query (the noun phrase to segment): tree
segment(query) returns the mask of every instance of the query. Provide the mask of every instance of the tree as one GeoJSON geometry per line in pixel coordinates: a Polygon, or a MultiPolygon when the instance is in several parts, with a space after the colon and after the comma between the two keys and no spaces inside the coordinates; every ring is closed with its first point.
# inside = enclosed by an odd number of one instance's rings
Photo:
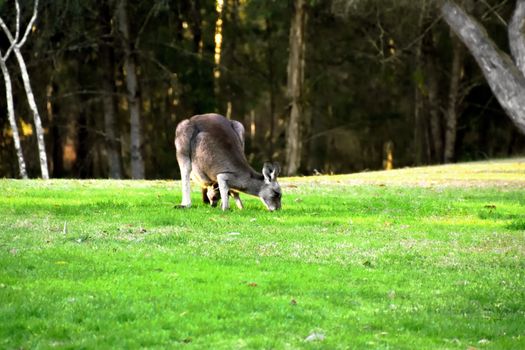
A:
{"type": "Polygon", "coordinates": [[[130,115],[130,137],[131,173],[133,179],[143,179],[145,176],[145,167],[142,155],[142,130],[140,112],[140,102],[138,81],[136,67],[136,63],[132,45],[130,39],[129,25],[127,4],[127,0],[119,0],[117,7],[117,17],[118,25],[124,48],[124,68],[128,98],[128,107],[130,115]]]}
{"type": "MultiPolygon", "coordinates": [[[[423,84],[422,73],[423,69],[422,40],[418,40],[415,46],[415,54],[414,56],[416,72],[414,75],[415,79],[414,104],[414,139],[413,143],[414,151],[414,164],[418,165],[423,164],[423,158],[425,146],[424,127],[425,125],[423,115],[424,108],[423,99],[423,84]]],[[[422,0],[420,12],[417,24],[417,32],[422,34],[425,24],[425,19],[427,15],[427,0],[422,0]]]]}
{"type": "MultiPolygon", "coordinates": [[[[39,156],[42,178],[45,179],[49,179],[49,176],[46,151],[44,137],[44,132],[32,89],[26,64],[21,52],[21,48],[24,44],[36,20],[38,11],[38,0],[35,0],[33,12],[32,16],[27,26],[23,36],[19,40],[19,16],[17,16],[17,26],[14,37],[2,18],[0,18],[0,26],[7,37],[18,62],[20,69],[26,94],[31,112],[33,116],[37,138],[37,142],[39,151],[39,156]]],[[[10,52],[6,52],[6,56],[9,56],[10,52]]],[[[17,9],[19,7],[17,0],[16,2],[17,9]]]]}
{"type": "Polygon", "coordinates": [[[109,0],[99,1],[99,18],[103,41],[100,46],[100,57],[102,73],[101,77],[104,94],[102,98],[104,115],[104,132],[107,155],[107,159],[110,178],[118,179],[122,178],[122,162],[117,135],[116,121],[117,109],[115,103],[115,85],[114,81],[115,69],[115,56],[113,46],[113,38],[111,22],[112,18],[109,4],[109,0]]]}
{"type": "Polygon", "coordinates": [[[458,105],[460,94],[460,86],[462,71],[464,52],[464,48],[461,42],[454,36],[452,36],[452,62],[451,66],[448,99],[448,104],[445,117],[444,149],[443,158],[444,163],[449,163],[453,161],[455,157],[455,148],[457,132],[458,109],[458,105]]]}
{"type": "Polygon", "coordinates": [[[307,13],[305,0],[295,0],[293,3],[293,12],[289,39],[290,45],[288,63],[287,95],[290,99],[291,106],[287,129],[285,159],[286,157],[285,172],[288,176],[297,173],[301,164],[302,144],[302,133],[304,110],[303,92],[304,88],[305,53],[306,51],[305,30],[307,21],[307,13]]]}
{"type": "Polygon", "coordinates": [[[439,77],[437,57],[437,51],[434,33],[431,29],[424,36],[422,41],[424,60],[424,67],[426,75],[426,95],[428,114],[429,136],[428,145],[430,153],[430,159],[437,163],[441,163],[443,158],[443,138],[441,106],[441,101],[439,81],[439,77]]]}
{"type": "Polygon", "coordinates": [[[491,40],[487,32],[482,25],[464,11],[461,7],[451,0],[446,0],[441,6],[441,12],[445,20],[467,47],[479,65],[485,77],[495,96],[514,124],[521,132],[525,134],[525,67],[524,63],[525,51],[525,38],[523,32],[525,21],[525,0],[518,0],[511,22],[508,27],[509,42],[515,62],[504,52],[498,49],[497,45],[491,40]]]}
{"type": "MultiPolygon", "coordinates": [[[[0,50],[0,65],[4,78],[6,93],[7,109],[9,122],[12,130],[14,143],[18,161],[20,177],[26,179],[28,178],[26,166],[20,141],[20,138],[15,116],[14,107],[11,78],[7,67],[6,62],[15,45],[13,42],[8,49],[4,56],[0,50]]],[[[17,28],[15,37],[18,37],[19,31],[19,20],[20,14],[18,1],[16,1],[16,20],[17,28]]]]}

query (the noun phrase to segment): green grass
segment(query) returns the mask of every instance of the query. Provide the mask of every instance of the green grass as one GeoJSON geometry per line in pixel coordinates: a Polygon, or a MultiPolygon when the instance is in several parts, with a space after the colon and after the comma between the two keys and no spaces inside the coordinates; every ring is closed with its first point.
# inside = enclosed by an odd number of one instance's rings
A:
{"type": "Polygon", "coordinates": [[[197,188],[193,194],[194,208],[184,210],[172,208],[180,201],[180,182],[163,181],[78,181],[74,180],[30,181],[0,180],[0,349],[36,348],[186,348],[360,349],[516,349],[525,347],[525,172],[520,161],[514,161],[516,177],[502,184],[495,179],[477,179],[475,174],[495,173],[503,166],[498,163],[475,163],[471,166],[425,168],[344,176],[283,179],[283,211],[268,213],[258,199],[242,196],[246,209],[226,212],[202,205],[197,188]],[[465,183],[449,183],[442,173],[474,168],[486,169],[460,179],[465,183]],[[438,180],[420,186],[423,169],[425,174],[440,174],[438,180]],[[313,341],[305,340],[312,333],[321,333],[325,339],[313,341]]]}

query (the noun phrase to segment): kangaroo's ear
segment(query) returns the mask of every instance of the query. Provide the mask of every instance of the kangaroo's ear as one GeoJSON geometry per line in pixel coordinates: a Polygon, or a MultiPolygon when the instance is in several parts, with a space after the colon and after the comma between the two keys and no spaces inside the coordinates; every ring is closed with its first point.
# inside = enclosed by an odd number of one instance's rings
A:
{"type": "Polygon", "coordinates": [[[275,181],[277,177],[280,173],[281,171],[281,167],[279,163],[278,162],[274,162],[273,165],[273,171],[271,175],[272,176],[272,180],[275,181]]]}
{"type": "Polygon", "coordinates": [[[274,162],[276,163],[265,162],[263,166],[263,170],[262,171],[264,178],[267,183],[274,182],[275,182],[277,177],[279,174],[281,169],[279,163],[274,162]]]}
{"type": "Polygon", "coordinates": [[[262,173],[264,177],[265,182],[269,183],[270,182],[272,181],[272,176],[274,169],[273,164],[269,162],[265,162],[263,166],[262,173]]]}

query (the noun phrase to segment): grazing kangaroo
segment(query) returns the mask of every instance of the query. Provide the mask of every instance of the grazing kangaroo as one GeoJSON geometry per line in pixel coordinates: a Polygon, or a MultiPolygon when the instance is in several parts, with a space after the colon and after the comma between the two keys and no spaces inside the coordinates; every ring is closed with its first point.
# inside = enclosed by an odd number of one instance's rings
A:
{"type": "Polygon", "coordinates": [[[234,197],[238,206],[243,207],[237,192],[242,192],[259,197],[270,211],[281,209],[281,188],[276,179],[281,169],[277,163],[265,163],[261,174],[252,169],[246,159],[244,152],[244,128],[241,123],[229,120],[219,114],[205,114],[194,116],[179,123],[176,129],[175,143],[177,159],[181,173],[182,183],[182,198],[181,207],[191,207],[190,175],[201,184],[204,200],[208,199],[212,205],[213,200],[217,201],[214,185],[218,186],[221,199],[222,210],[229,210],[229,193],[234,197]]]}

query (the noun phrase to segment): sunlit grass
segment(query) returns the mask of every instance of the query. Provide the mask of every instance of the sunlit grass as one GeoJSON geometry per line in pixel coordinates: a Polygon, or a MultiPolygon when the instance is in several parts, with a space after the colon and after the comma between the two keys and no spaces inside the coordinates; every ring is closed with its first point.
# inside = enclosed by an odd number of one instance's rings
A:
{"type": "Polygon", "coordinates": [[[0,180],[0,348],[180,348],[365,348],[514,349],[525,348],[525,173],[519,160],[334,176],[283,179],[283,211],[268,213],[257,198],[243,197],[247,209],[225,212],[204,206],[195,187],[193,208],[186,211],[172,208],[180,202],[180,183],[172,181],[80,181],[76,180],[28,181],[0,180]],[[479,178],[484,169],[485,173],[507,175],[486,181],[479,178]],[[311,334],[323,335],[315,340],[307,340],[311,334]]]}
{"type": "MultiPolygon", "coordinates": [[[[525,158],[517,158],[515,159],[507,159],[459,164],[455,164],[427,167],[399,169],[388,171],[374,171],[348,175],[319,176],[315,178],[318,183],[326,181],[358,184],[365,183],[372,183],[405,184],[421,186],[448,186],[452,185],[477,186],[503,186],[508,185],[525,187],[524,179],[525,175],[525,158]]],[[[292,178],[293,182],[302,178],[292,178]]]]}

